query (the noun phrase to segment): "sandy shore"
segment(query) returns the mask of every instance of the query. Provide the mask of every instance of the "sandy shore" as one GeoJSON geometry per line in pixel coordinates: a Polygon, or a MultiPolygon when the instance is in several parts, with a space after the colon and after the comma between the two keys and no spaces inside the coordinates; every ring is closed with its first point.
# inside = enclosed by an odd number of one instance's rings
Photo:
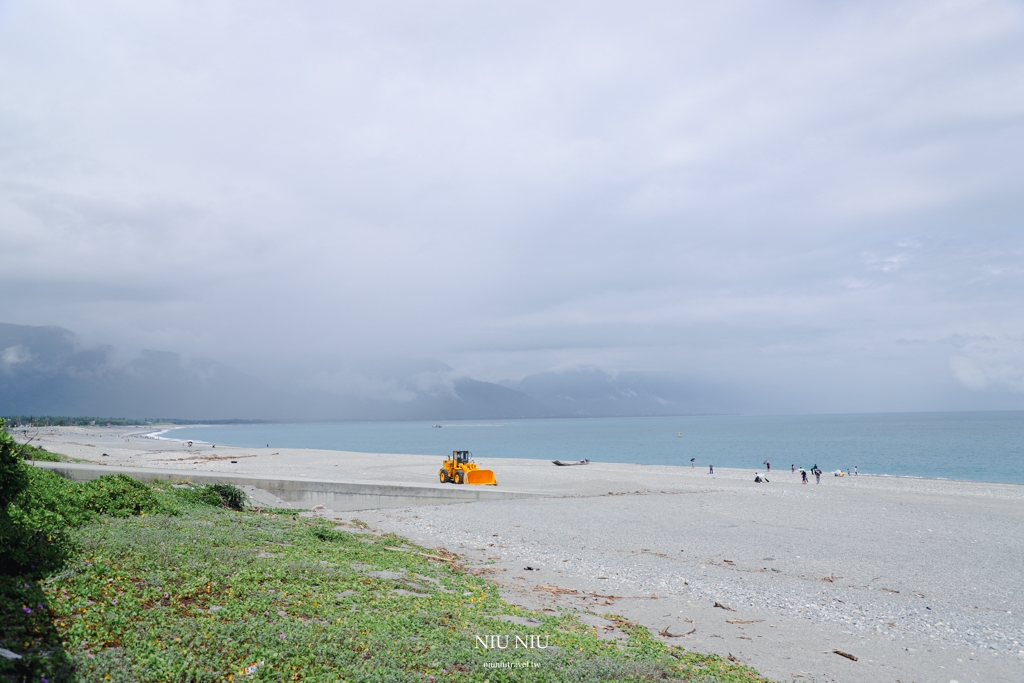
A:
{"type": "MultiPolygon", "coordinates": [[[[442,546],[465,555],[470,562],[490,565],[510,600],[542,609],[567,608],[624,615],[658,631],[685,636],[665,638],[690,649],[732,655],[780,681],[1024,681],[1024,486],[900,478],[823,476],[821,484],[802,485],[791,472],[773,472],[766,484],[754,484],[753,471],[717,469],[713,478],[704,469],[596,463],[584,467],[558,468],[545,461],[482,459],[481,465],[495,470],[501,489],[546,493],[545,498],[368,511],[351,514],[384,531],[393,531],[427,546],[442,546]],[[833,653],[837,649],[858,657],[856,662],[833,653]]],[[[285,477],[313,477],[331,481],[420,483],[435,482],[440,457],[304,450],[195,447],[143,437],[149,430],[112,428],[33,429],[36,443],[54,451],[93,462],[285,477]]]]}

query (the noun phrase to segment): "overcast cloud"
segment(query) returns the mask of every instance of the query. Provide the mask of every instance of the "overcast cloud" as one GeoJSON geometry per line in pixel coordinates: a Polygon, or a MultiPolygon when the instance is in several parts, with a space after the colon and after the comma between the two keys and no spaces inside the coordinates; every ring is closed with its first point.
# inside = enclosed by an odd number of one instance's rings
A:
{"type": "Polygon", "coordinates": [[[87,340],[124,350],[163,349],[211,358],[264,378],[292,377],[329,390],[380,392],[363,367],[437,360],[462,376],[494,381],[580,367],[670,373],[736,391],[742,410],[777,412],[1022,408],[1024,401],[1024,11],[1019,2],[733,3],[617,3],[7,2],[0,4],[0,322],[68,327],[87,340]]]}

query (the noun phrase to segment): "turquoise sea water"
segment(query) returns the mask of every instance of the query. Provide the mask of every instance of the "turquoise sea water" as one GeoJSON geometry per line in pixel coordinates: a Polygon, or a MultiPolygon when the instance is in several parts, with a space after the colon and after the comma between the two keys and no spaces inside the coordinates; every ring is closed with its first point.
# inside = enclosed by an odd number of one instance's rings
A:
{"type": "Polygon", "coordinates": [[[786,416],[723,416],[444,421],[435,429],[430,422],[361,422],[203,426],[174,429],[161,435],[165,438],[250,447],[309,448],[366,452],[443,455],[454,450],[471,450],[478,461],[496,457],[601,461],[686,466],[693,457],[697,466],[763,468],[763,460],[770,460],[773,470],[789,469],[791,464],[808,468],[816,463],[824,472],[857,468],[863,473],[1024,484],[1024,412],[989,412],[985,413],[958,413],[786,416]]]}

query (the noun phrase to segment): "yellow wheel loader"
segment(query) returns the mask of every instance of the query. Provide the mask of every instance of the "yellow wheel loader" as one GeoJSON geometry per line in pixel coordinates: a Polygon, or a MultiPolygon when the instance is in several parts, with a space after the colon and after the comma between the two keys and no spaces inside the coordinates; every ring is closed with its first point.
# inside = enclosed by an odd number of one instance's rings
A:
{"type": "Polygon", "coordinates": [[[490,470],[478,469],[476,464],[472,461],[470,451],[453,451],[453,457],[445,460],[442,467],[439,471],[439,479],[441,483],[449,483],[479,485],[498,485],[494,473],[490,470]]]}

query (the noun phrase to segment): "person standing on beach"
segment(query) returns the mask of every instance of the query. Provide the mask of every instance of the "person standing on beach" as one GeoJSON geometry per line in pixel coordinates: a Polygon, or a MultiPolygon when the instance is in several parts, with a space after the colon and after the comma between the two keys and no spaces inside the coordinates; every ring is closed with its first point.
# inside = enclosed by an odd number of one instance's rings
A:
{"type": "Polygon", "coordinates": [[[820,483],[821,470],[815,465],[813,471],[815,475],[817,484],[821,484],[820,483]]]}
{"type": "Polygon", "coordinates": [[[695,466],[695,458],[691,458],[690,463],[691,461],[691,468],[694,468],[695,466]]]}
{"type": "Polygon", "coordinates": [[[795,464],[791,464],[791,472],[795,472],[795,464]]]}
{"type": "Polygon", "coordinates": [[[856,465],[854,468],[854,476],[857,476],[858,474],[858,469],[856,465]]]}
{"type": "Polygon", "coordinates": [[[806,470],[801,470],[802,481],[803,485],[808,483],[806,470]]]}
{"type": "Polygon", "coordinates": [[[713,475],[714,473],[713,468],[713,464],[709,464],[709,474],[713,475]]]}
{"type": "Polygon", "coordinates": [[[771,465],[770,464],[770,460],[767,460],[766,458],[765,463],[766,467],[768,472],[770,472],[771,465]]]}

